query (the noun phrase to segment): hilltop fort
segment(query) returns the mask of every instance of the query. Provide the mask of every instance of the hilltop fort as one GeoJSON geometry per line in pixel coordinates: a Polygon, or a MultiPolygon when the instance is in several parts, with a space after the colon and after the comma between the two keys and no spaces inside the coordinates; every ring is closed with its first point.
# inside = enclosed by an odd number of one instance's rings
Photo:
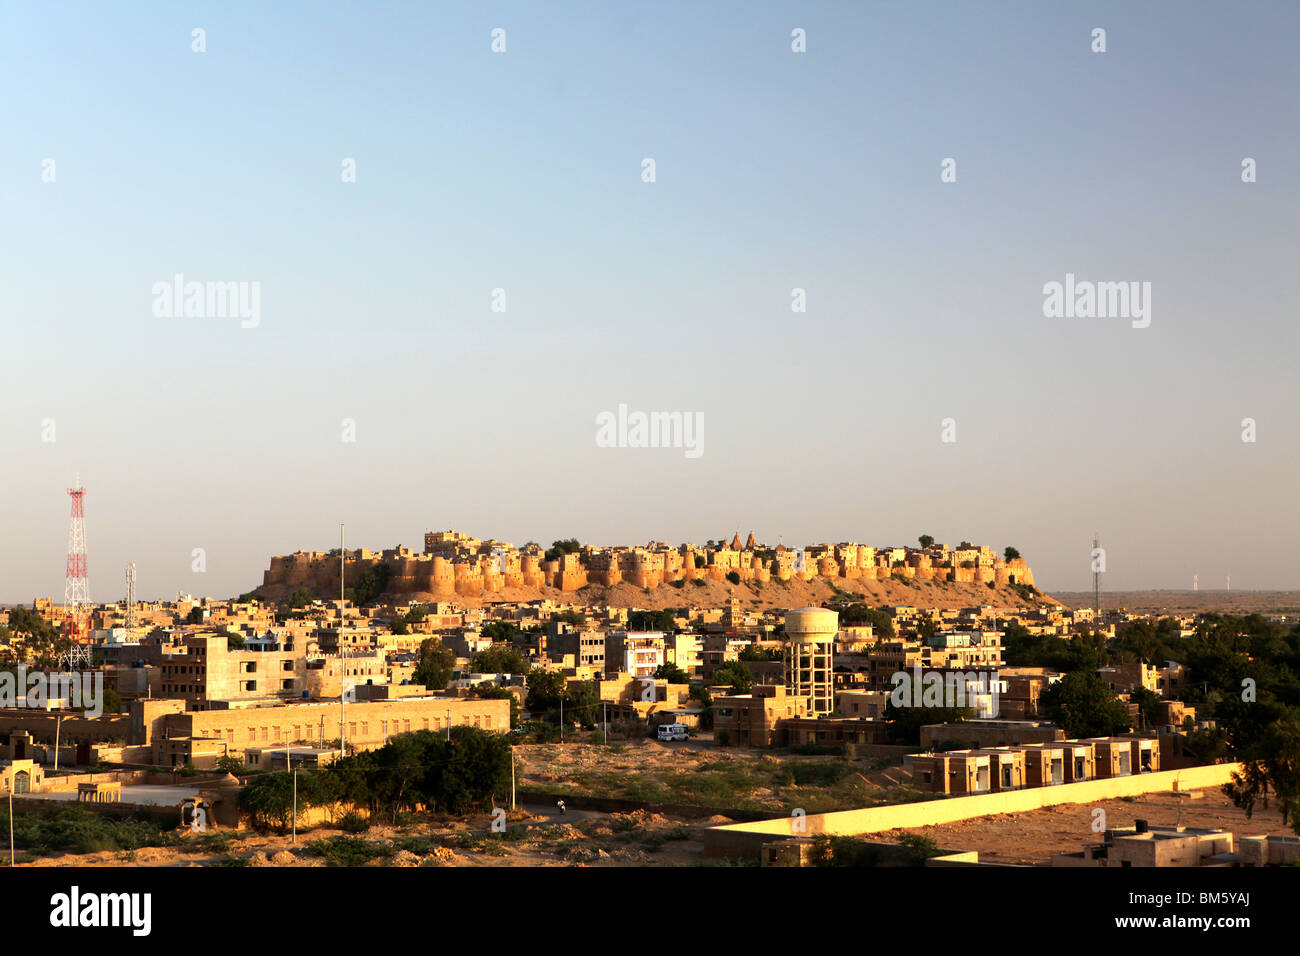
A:
{"type": "MultiPolygon", "coordinates": [[[[855,543],[815,544],[796,549],[759,544],[751,533],[743,543],[737,531],[732,540],[674,546],[656,541],[643,546],[601,547],[561,541],[548,550],[533,542],[523,546],[446,531],[425,533],[423,553],[400,547],[377,552],[359,548],[345,553],[348,585],[382,565],[383,593],[391,597],[482,602],[571,595],[571,601],[589,602],[656,604],[686,603],[679,591],[687,585],[709,589],[700,598],[743,585],[759,593],[769,584],[779,592],[793,589],[802,598],[807,592],[868,591],[874,598],[917,600],[916,588],[923,588],[927,597],[941,599],[946,591],[959,604],[978,598],[985,603],[1022,602],[1038,599],[1031,570],[1022,558],[1004,559],[987,547],[964,542],[955,548],[936,543],[922,548],[901,547],[879,548],[855,543]],[[647,592],[660,600],[646,601],[647,592]]],[[[338,596],[340,566],[338,550],[331,552],[301,552],[273,558],[257,592],[262,598],[281,599],[300,587],[323,599],[338,596]]]]}

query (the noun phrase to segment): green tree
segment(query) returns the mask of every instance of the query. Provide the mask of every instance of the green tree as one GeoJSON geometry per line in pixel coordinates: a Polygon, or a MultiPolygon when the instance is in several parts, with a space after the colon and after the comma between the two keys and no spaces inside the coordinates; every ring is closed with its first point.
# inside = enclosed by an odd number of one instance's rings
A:
{"type": "Polygon", "coordinates": [[[525,705],[535,719],[558,721],[560,704],[565,692],[565,677],[558,672],[534,668],[527,674],[525,705]]]}
{"type": "Polygon", "coordinates": [[[299,586],[291,595],[289,601],[290,607],[294,609],[304,608],[312,602],[312,597],[306,586],[299,586]]]}
{"type": "Polygon", "coordinates": [[[190,609],[184,623],[193,625],[200,624],[204,621],[203,607],[196,605],[190,609]]]}
{"type": "Polygon", "coordinates": [[[521,651],[507,644],[494,644],[474,657],[472,664],[474,673],[489,674],[528,674],[529,664],[521,651]]]}
{"type": "Polygon", "coordinates": [[[518,632],[516,627],[509,622],[501,621],[494,621],[483,625],[480,631],[482,636],[496,642],[507,642],[518,632]]]}
{"type": "Polygon", "coordinates": [[[1007,546],[1004,551],[1004,557],[1007,562],[1019,559],[1021,556],[1019,551],[1015,547],[1007,546]]]}
{"type": "Polygon", "coordinates": [[[427,638],[420,643],[419,659],[414,674],[415,682],[427,686],[430,690],[439,691],[445,690],[451,678],[455,662],[455,654],[436,638],[427,638]]]}
{"type": "Polygon", "coordinates": [[[871,608],[862,603],[851,603],[841,613],[841,623],[846,626],[855,626],[868,625],[872,626],[874,636],[884,639],[892,639],[895,635],[892,618],[886,611],[871,608]]]}
{"type": "Polygon", "coordinates": [[[354,586],[345,590],[345,598],[358,607],[369,605],[379,598],[387,589],[389,579],[391,575],[391,568],[385,563],[376,563],[363,572],[355,581],[354,586]]]}
{"type": "Polygon", "coordinates": [[[1147,730],[1158,725],[1161,699],[1159,695],[1143,687],[1139,687],[1133,690],[1130,696],[1132,701],[1138,704],[1140,716],[1140,727],[1147,730]]]}
{"type": "Polygon", "coordinates": [[[600,697],[596,684],[591,681],[573,681],[567,683],[565,707],[564,712],[567,720],[570,716],[587,729],[595,727],[600,713],[600,697]]]}
{"type": "Polygon", "coordinates": [[[1079,738],[1109,736],[1128,731],[1131,726],[1131,719],[1126,706],[1119,700],[1097,673],[1077,672],[1069,674],[1045,689],[1040,699],[1040,704],[1054,722],[1064,730],[1068,738],[1079,738]]]}
{"type": "Polygon", "coordinates": [[[668,663],[666,662],[658,667],[653,676],[657,679],[662,679],[666,680],[671,684],[689,684],[690,680],[689,675],[674,663],[668,663]]]}
{"type": "Polygon", "coordinates": [[[935,539],[931,535],[925,534],[919,535],[919,543],[922,549],[929,549],[934,543],[935,539]]]}
{"type": "Polygon", "coordinates": [[[1241,773],[1232,773],[1232,781],[1223,787],[1223,792],[1251,818],[1257,804],[1267,808],[1271,798],[1284,821],[1300,836],[1300,715],[1293,713],[1271,725],[1258,744],[1257,757],[1243,762],[1241,773]]]}
{"type": "Polygon", "coordinates": [[[887,705],[884,716],[886,723],[886,733],[893,742],[920,746],[920,731],[922,726],[932,724],[959,723],[970,719],[973,713],[970,707],[937,707],[913,706],[897,707],[890,701],[887,705]]]}
{"type": "Polygon", "coordinates": [[[563,555],[573,553],[580,551],[582,546],[577,538],[571,538],[554,541],[552,547],[545,552],[544,559],[548,561],[555,560],[563,555]]]}
{"type": "Polygon", "coordinates": [[[674,632],[676,627],[673,613],[669,610],[634,610],[628,614],[628,631],[647,632],[657,631],[666,632],[674,632]]]}
{"type": "Polygon", "coordinates": [[[694,685],[690,686],[689,695],[690,699],[698,702],[701,708],[700,725],[702,729],[711,730],[714,725],[714,714],[712,698],[707,688],[701,685],[694,685]]]}
{"type": "Polygon", "coordinates": [[[712,684],[719,686],[729,686],[734,694],[744,694],[749,692],[753,684],[753,674],[741,661],[727,661],[717,668],[713,675],[712,684]]]}

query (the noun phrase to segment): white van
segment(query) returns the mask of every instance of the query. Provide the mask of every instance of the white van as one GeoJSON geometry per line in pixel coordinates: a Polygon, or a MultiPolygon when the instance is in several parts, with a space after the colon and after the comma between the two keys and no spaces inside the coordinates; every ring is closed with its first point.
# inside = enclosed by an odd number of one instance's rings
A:
{"type": "Polygon", "coordinates": [[[657,732],[657,739],[660,741],[684,741],[689,739],[689,734],[687,726],[679,723],[659,725],[657,732]]]}

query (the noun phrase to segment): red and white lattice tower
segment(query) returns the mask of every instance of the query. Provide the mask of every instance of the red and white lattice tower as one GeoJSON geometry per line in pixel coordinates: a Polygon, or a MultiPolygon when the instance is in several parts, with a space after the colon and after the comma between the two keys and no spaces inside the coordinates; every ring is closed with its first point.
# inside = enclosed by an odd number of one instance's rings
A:
{"type": "Polygon", "coordinates": [[[72,646],[67,656],[70,669],[90,663],[88,625],[89,599],[84,511],[84,490],[77,475],[75,487],[67,490],[71,500],[71,510],[65,584],[63,634],[71,639],[72,646]]]}

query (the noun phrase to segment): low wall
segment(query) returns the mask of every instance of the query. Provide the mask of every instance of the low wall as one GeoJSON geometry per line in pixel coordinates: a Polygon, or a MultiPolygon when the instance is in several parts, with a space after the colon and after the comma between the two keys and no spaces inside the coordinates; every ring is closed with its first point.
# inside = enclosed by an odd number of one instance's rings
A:
{"type": "Polygon", "coordinates": [[[809,815],[802,818],[798,832],[792,816],[712,827],[704,833],[705,853],[711,856],[757,855],[763,843],[784,837],[821,834],[852,836],[899,829],[910,829],[953,822],[994,814],[1019,813],[1054,805],[1085,803],[1146,793],[1180,791],[1222,786],[1230,781],[1232,772],[1241,772],[1241,763],[1206,766],[1002,792],[809,815]]]}
{"type": "Polygon", "coordinates": [[[144,771],[113,771],[100,773],[75,773],[57,776],[47,775],[40,789],[42,793],[51,793],[75,791],[79,783],[93,783],[116,782],[128,785],[140,782],[145,775],[144,771]]]}
{"type": "Polygon", "coordinates": [[[761,821],[770,819],[772,811],[731,809],[687,804],[666,804],[618,798],[597,797],[546,791],[520,787],[515,794],[518,804],[554,806],[557,799],[562,799],[568,808],[614,813],[642,810],[668,816],[698,819],[719,815],[742,821],[761,821]]]}

